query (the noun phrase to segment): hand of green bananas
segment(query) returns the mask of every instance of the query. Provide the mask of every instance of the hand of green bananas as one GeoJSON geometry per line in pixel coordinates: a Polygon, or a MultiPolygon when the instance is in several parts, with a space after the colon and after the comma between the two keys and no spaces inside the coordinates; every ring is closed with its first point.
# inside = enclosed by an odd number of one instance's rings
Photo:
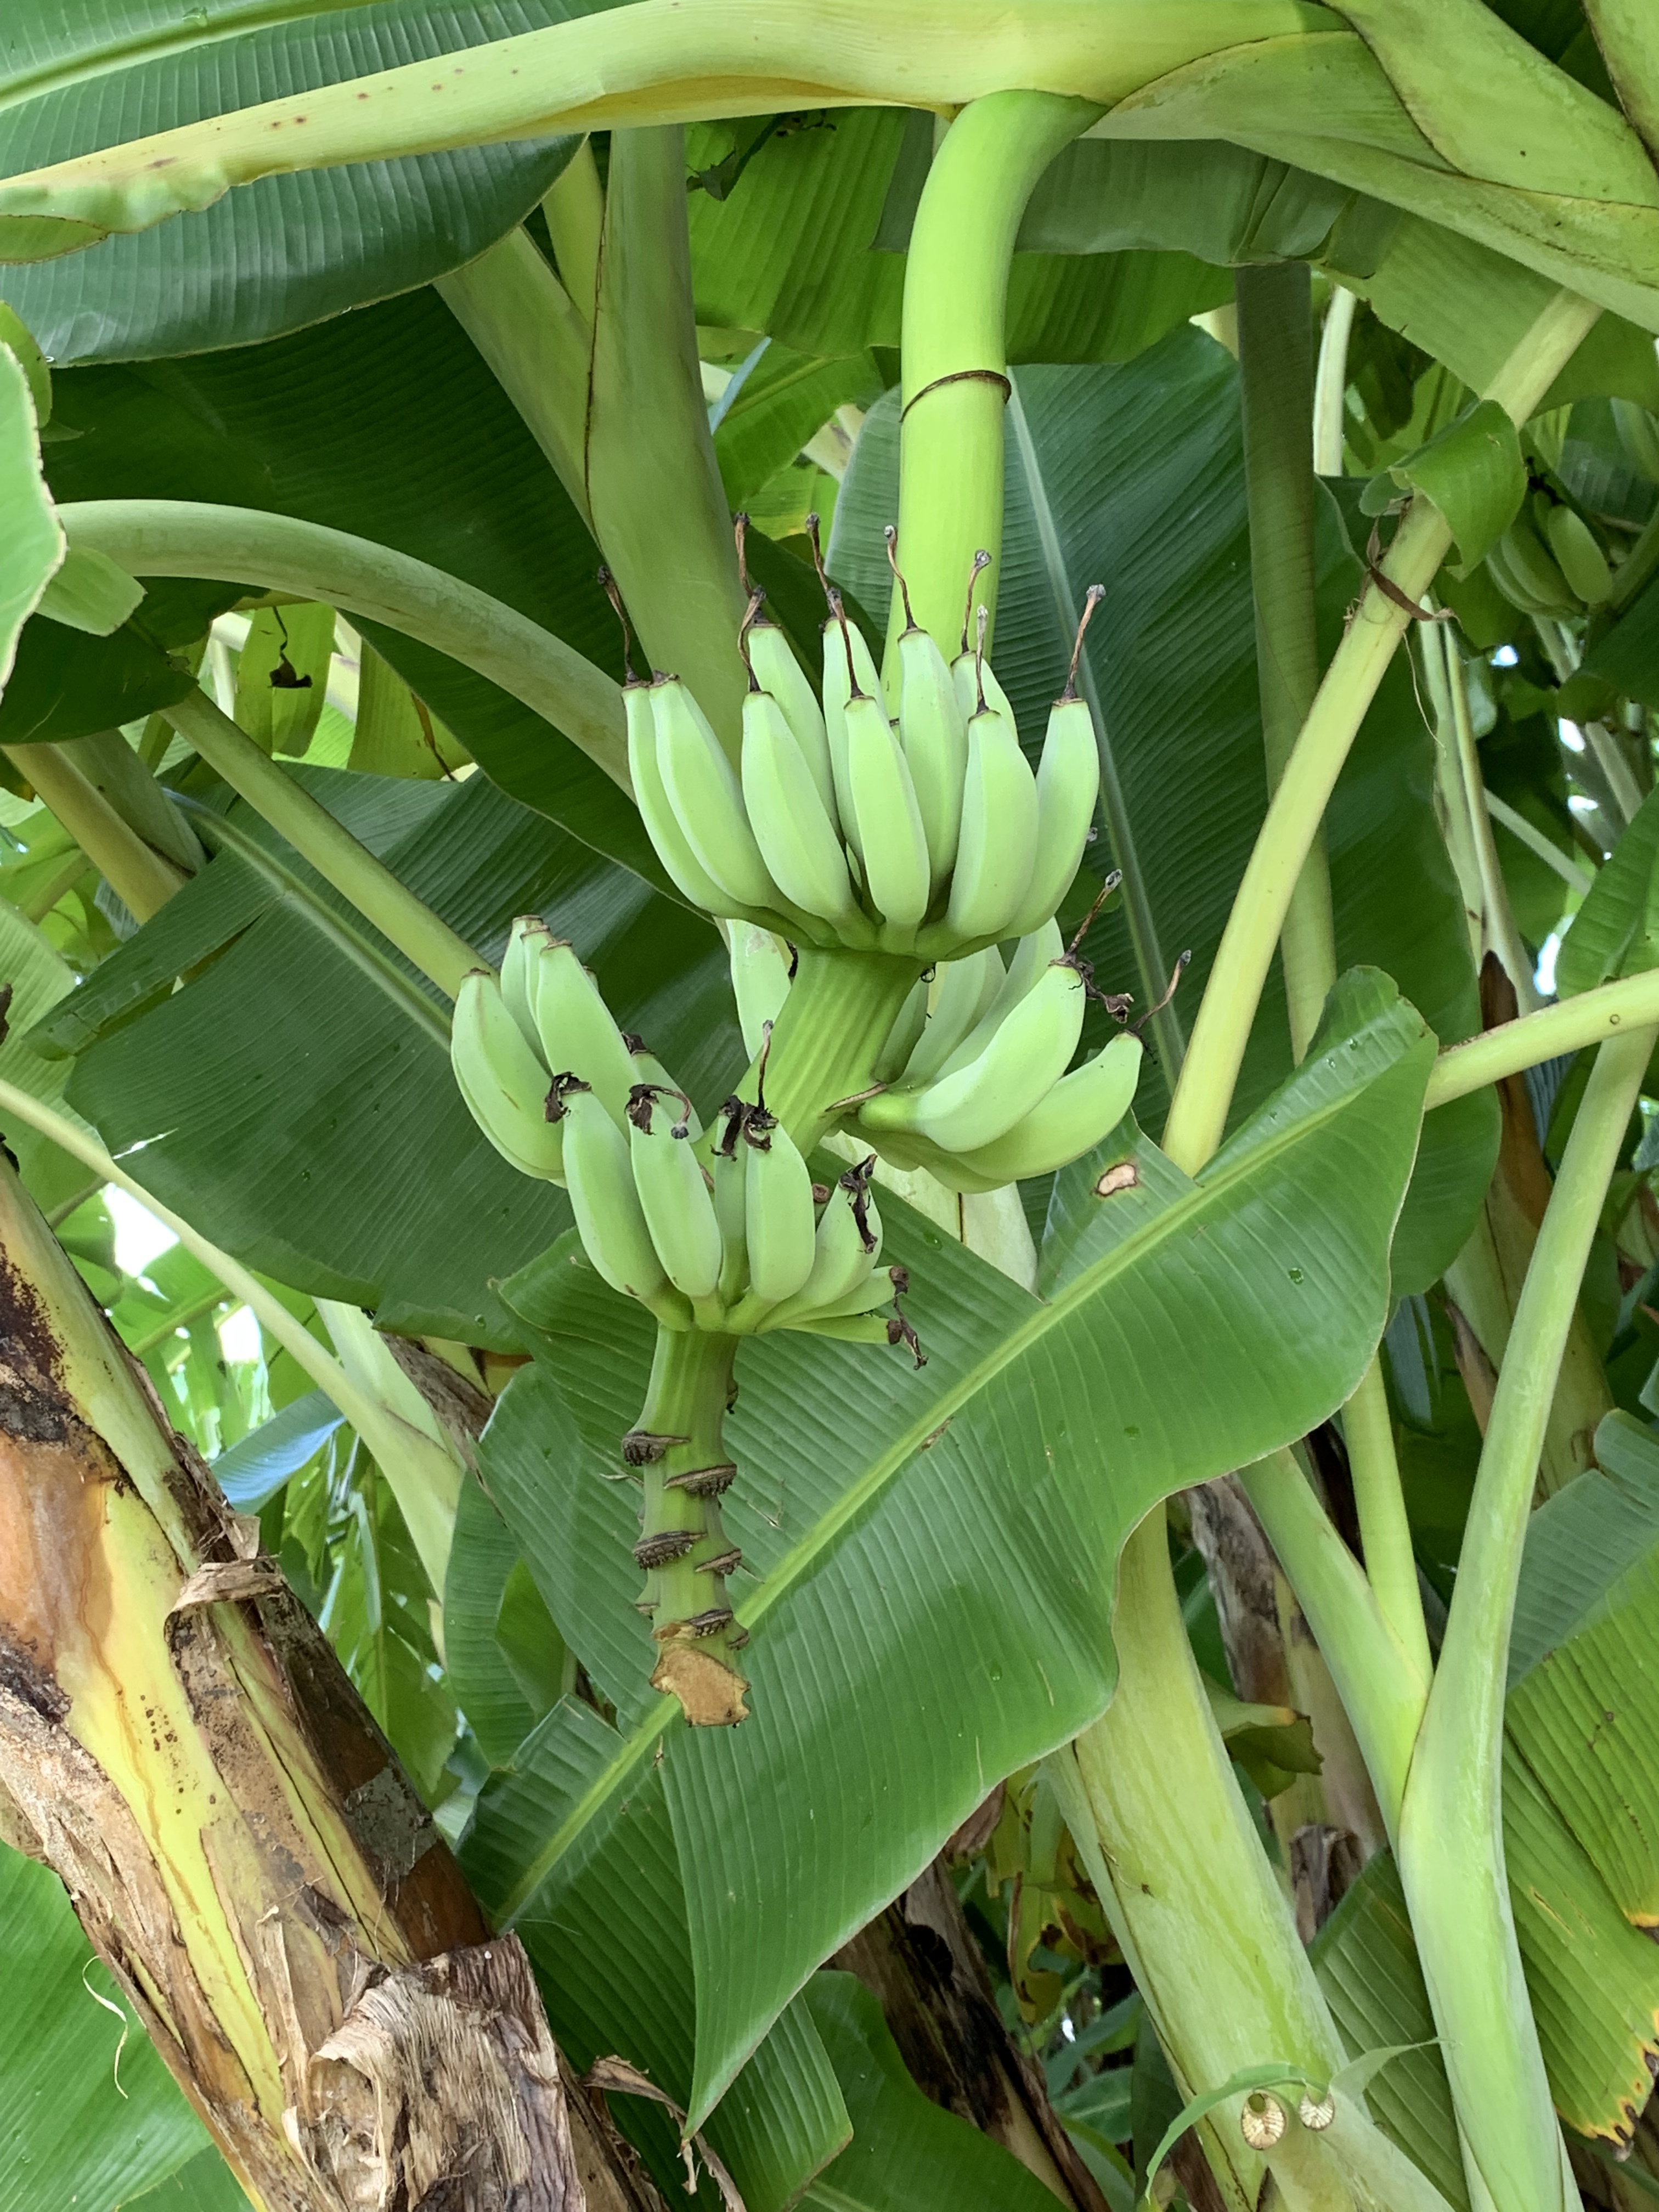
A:
{"type": "MultiPolygon", "coordinates": [[[[894,563],[907,617],[889,687],[898,711],[890,721],[871,651],[829,584],[821,696],[814,693],[782,631],[763,618],[763,592],[753,592],[738,640],[749,672],[739,763],[734,764],[687,688],[672,675],[625,684],[630,775],[644,822],[665,868],[688,900],[713,915],[762,922],[799,944],[909,953],[931,962],[1030,933],[1052,915],[1072,884],[1090,834],[1100,773],[1092,715],[1075,689],[1083,631],[1103,592],[1091,588],[1063,695],[1052,711],[1037,773],[1025,763],[1009,702],[983,656],[984,608],[979,609],[979,645],[970,650],[967,618],[954,662],[909,616],[908,594],[894,563]]],[[[969,611],[984,559],[976,557],[968,596],[969,611]]]]}
{"type": "Polygon", "coordinates": [[[954,1189],[981,1190],[1060,1166],[1098,1143],[1127,1112],[1138,1082],[1142,1046],[1127,1030],[1069,1075],[1090,983],[1052,920],[1019,942],[1007,968],[994,946],[921,978],[899,1016],[880,1064],[884,1087],[850,1108],[852,1132],[870,1140],[873,1154],[828,1188],[816,1185],[798,1146],[764,1105],[764,1054],[756,1103],[728,1099],[705,1133],[685,1094],[639,1042],[617,1030],[589,973],[536,916],[515,922],[500,977],[481,969],[465,978],[453,1017],[451,1053],[459,1088],[485,1135],[523,1173],[566,1185],[584,1246],[595,1269],[616,1288],[641,1299],[665,1325],[747,1335],[783,1328],[917,1349],[897,1303],[903,1271],[880,1267],[881,1225],[868,1186],[876,1151],[902,1168],[924,1165],[954,1189]]]}
{"type": "Polygon", "coordinates": [[[1504,598],[1522,613],[1557,617],[1580,613],[1607,600],[1613,588],[1612,573],[1597,539],[1583,516],[1546,489],[1538,489],[1525,501],[1512,523],[1486,556],[1486,568],[1504,598]]]}

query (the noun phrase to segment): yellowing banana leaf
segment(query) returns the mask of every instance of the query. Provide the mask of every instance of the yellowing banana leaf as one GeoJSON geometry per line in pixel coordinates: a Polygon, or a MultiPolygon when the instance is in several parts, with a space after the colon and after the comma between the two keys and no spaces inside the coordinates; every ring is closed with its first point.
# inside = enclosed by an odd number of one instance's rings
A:
{"type": "MultiPolygon", "coordinates": [[[[516,1869],[490,1887],[492,1908],[520,1928],[580,1925],[580,1871],[660,1753],[698,1967],[697,2122],[816,1965],[906,1884],[998,1779],[1065,1741],[1103,1708],[1114,1680],[1109,1629],[1115,1553],[1127,1531],[1160,1496],[1304,1431],[1368,1358],[1386,1309],[1386,1246],[1413,1147],[1428,1048],[1419,1019],[1380,975],[1357,974],[1339,988],[1324,1044],[1194,1185],[1148,1150],[1138,1187],[1091,1201],[1088,1164],[1078,1170],[1072,1275],[1045,1306],[896,1204],[883,1210],[892,1258],[909,1266],[927,1369],[856,1348],[770,1337],[744,1350],[727,1438],[743,1476],[726,1499],[726,1523],[759,1580],[739,1599],[754,1717],[734,1732],[685,1731],[669,1704],[640,1690],[604,1765],[557,1822],[522,1828],[516,1869]],[[1205,1346],[1200,1386],[1170,1394],[1158,1384],[1171,1344],[1205,1346]]],[[[636,1529],[629,1486],[599,1480],[641,1401],[652,1339],[639,1310],[580,1283],[562,1291],[543,1273],[505,1292],[550,1341],[545,1364],[513,1382],[483,1444],[483,1474],[567,1639],[609,1686],[644,1659],[628,1546],[636,1529]]]]}

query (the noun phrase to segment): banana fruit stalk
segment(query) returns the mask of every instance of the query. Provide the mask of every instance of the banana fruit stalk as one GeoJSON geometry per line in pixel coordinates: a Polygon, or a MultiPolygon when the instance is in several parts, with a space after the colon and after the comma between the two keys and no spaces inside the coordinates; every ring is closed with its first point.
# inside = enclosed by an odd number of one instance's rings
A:
{"type": "MultiPolygon", "coordinates": [[[[975,645],[948,664],[939,642],[914,620],[891,529],[887,547],[908,618],[883,672],[828,579],[821,686],[817,694],[781,629],[763,618],[764,593],[752,592],[737,641],[750,674],[739,759],[731,759],[687,688],[672,675],[625,684],[630,772],[642,817],[664,866],[684,897],[710,914],[773,930],[795,945],[916,955],[919,964],[959,957],[1011,935],[1029,935],[1053,915],[1070,890],[1092,831],[1099,782],[1098,741],[1090,706],[1076,689],[1085,630],[1103,591],[1091,587],[1063,694],[1053,711],[1036,774],[1023,751],[1012,706],[985,658],[982,606],[975,645]]],[[[988,556],[976,556],[969,592],[969,606],[988,556]]]]}

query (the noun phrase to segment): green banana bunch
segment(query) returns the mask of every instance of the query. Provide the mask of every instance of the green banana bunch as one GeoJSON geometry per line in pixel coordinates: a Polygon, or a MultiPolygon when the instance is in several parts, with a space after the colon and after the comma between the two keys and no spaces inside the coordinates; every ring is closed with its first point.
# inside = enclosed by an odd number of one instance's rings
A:
{"type": "Polygon", "coordinates": [[[1579,611],[1580,604],[1524,507],[1486,556],[1487,568],[1500,592],[1522,612],[1537,615],[1559,615],[1579,611]]]}
{"type": "Polygon", "coordinates": [[[509,1007],[503,985],[490,969],[477,969],[464,977],[455,1005],[451,1036],[452,1066],[464,1100],[483,1133],[509,1164],[528,1176],[556,1182],[564,1182],[562,1126],[548,1116],[551,1078],[526,1028],[509,1007]]]}
{"type": "MultiPolygon", "coordinates": [[[[990,556],[976,555],[967,599],[979,636],[951,663],[914,617],[890,528],[887,550],[907,616],[884,678],[823,570],[811,517],[808,526],[831,616],[824,629],[821,697],[816,698],[781,630],[763,618],[764,593],[750,592],[738,642],[750,673],[738,763],[734,766],[687,689],[671,676],[624,684],[630,772],[643,820],[667,872],[684,896],[709,912],[775,931],[796,945],[910,954],[929,963],[1033,930],[1053,914],[1070,887],[1091,833],[1100,769],[1091,714],[1076,685],[1085,629],[1102,592],[1090,592],[1063,693],[1051,715],[1037,775],[1025,762],[1011,705],[984,656],[985,609],[974,609],[975,587],[990,556]]],[[[745,518],[738,518],[741,559],[745,518]]]]}

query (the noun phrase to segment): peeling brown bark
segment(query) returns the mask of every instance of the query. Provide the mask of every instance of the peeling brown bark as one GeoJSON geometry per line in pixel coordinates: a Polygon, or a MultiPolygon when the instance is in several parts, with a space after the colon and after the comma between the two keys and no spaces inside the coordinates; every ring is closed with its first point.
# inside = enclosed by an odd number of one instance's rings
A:
{"type": "MultiPolygon", "coordinates": [[[[1237,1695],[1248,1702],[1286,1706],[1308,1715],[1324,1767],[1319,1776],[1302,1775],[1270,1802],[1268,1812],[1290,1856],[1294,1838],[1304,1828],[1334,1829],[1353,1837],[1361,1864],[1386,1842],[1385,1828],[1355,1740],[1310,1628],[1249,1503],[1236,1480],[1230,1476],[1187,1492],[1193,1539],[1205,1561],[1216,1601],[1224,1647],[1237,1695]]],[[[1318,1924],[1331,1900],[1297,1890],[1297,1916],[1318,1924]]]]}
{"type": "Polygon", "coordinates": [[[838,1952],[832,1963],[859,1976],[876,1996],[911,2076],[930,2098],[1002,2143],[1063,2203],[1082,2212],[1105,2212],[1105,2199],[1052,2108],[1041,2069],[1017,2048],[1002,2024],[984,1966],[947,1873],[936,1861],[905,1893],[838,1952]]]}
{"type": "Polygon", "coordinates": [[[175,2075],[262,2212],[644,2212],[658,2200],[614,2150],[604,2123],[562,2068],[517,1940],[491,1938],[449,1852],[321,1634],[163,1413],[9,1168],[0,1164],[0,1799],[6,1832],[52,1865],[175,2075]]]}

